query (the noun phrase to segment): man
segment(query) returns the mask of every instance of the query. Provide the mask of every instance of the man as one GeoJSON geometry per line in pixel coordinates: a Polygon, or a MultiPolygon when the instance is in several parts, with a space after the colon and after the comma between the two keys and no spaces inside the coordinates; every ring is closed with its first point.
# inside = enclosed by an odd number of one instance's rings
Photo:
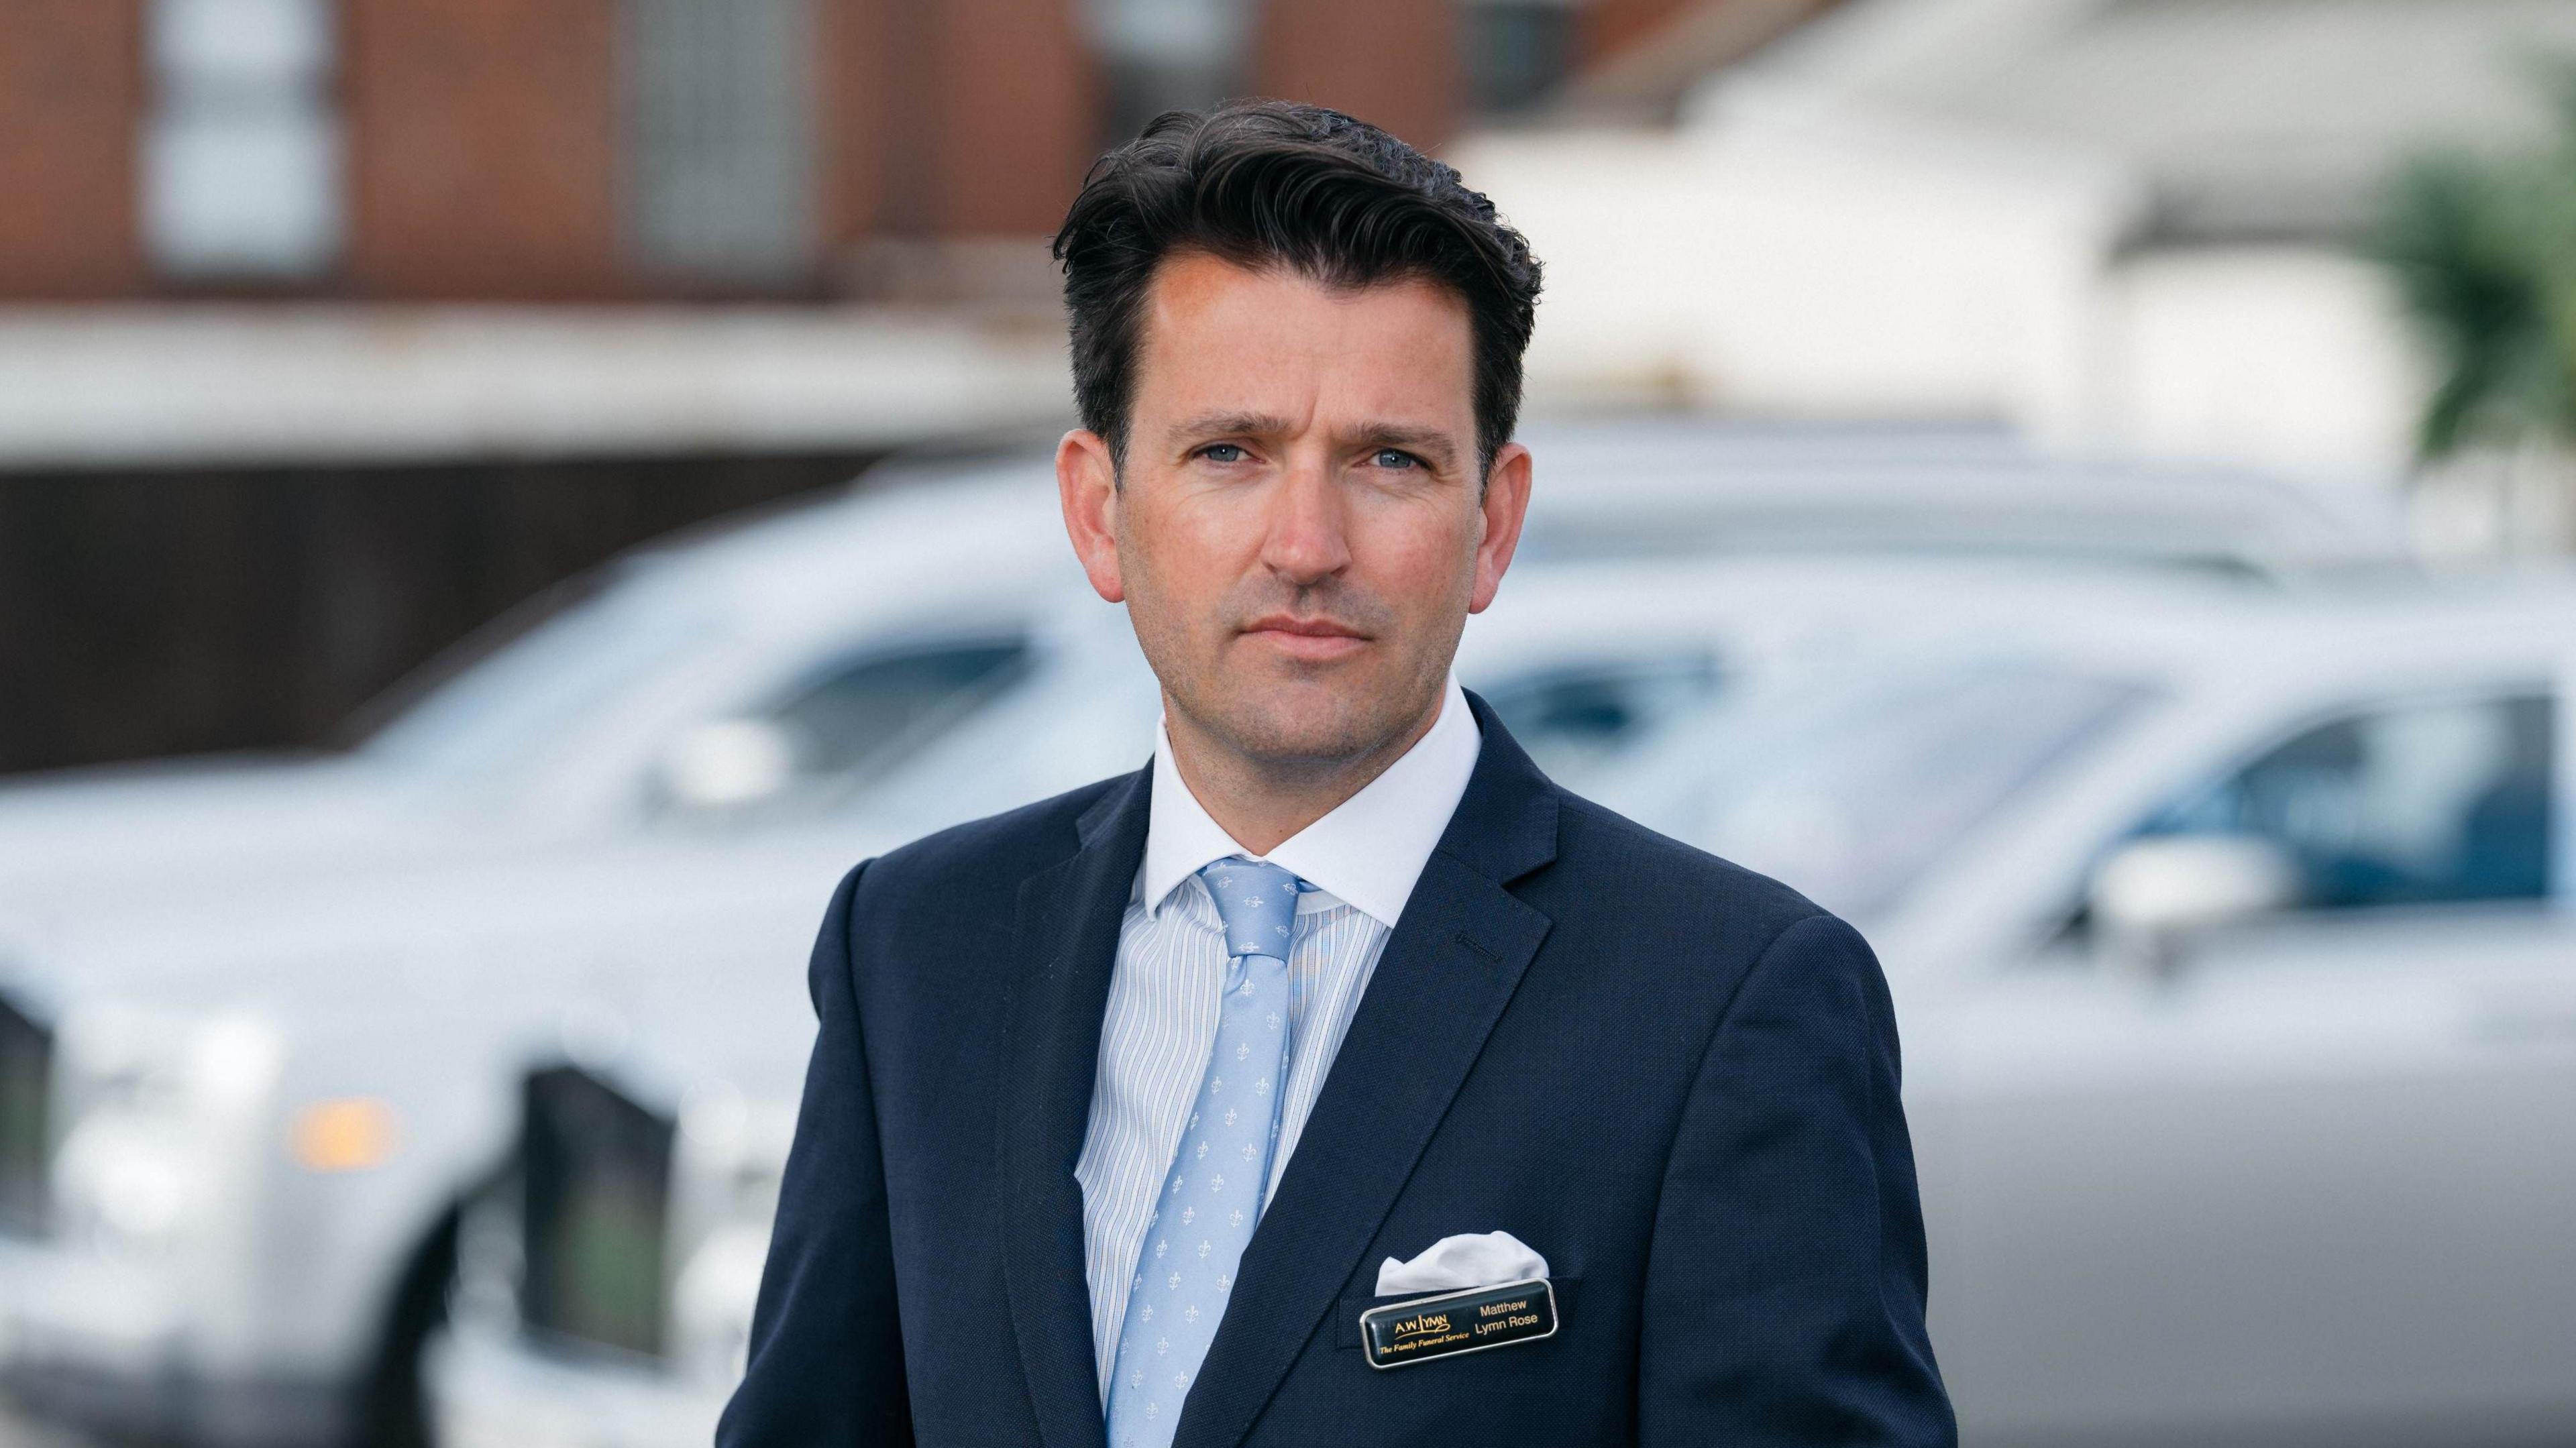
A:
{"type": "Polygon", "coordinates": [[[1098,593],[1125,606],[1164,691],[1164,722],[1145,770],[916,843],[853,870],[831,901],[811,967],[820,1027],[742,1384],[718,1432],[722,1445],[1009,1445],[1949,1443],[1955,1432],[1923,1328],[1924,1254],[1888,994],[1855,932],[1783,886],[1648,832],[1550,784],[1449,670],[1466,615],[1488,606],[1514,553],[1533,472],[1512,433],[1540,273],[1523,242],[1453,171],[1338,113],[1265,101],[1164,118],[1097,166],[1060,232],[1081,422],[1056,454],[1066,526],[1098,593]]]}

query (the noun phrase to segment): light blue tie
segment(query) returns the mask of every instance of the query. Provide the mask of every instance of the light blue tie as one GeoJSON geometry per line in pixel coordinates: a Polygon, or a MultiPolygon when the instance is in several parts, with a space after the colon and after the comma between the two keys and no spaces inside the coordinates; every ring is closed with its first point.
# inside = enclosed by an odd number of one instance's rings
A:
{"type": "Polygon", "coordinates": [[[1173,1438],[1182,1405],[1218,1326],[1243,1253],[1256,1228],[1275,1145],[1290,1053],[1288,958],[1298,891],[1313,888],[1278,866],[1231,856],[1199,871],[1218,907],[1230,957],[1212,1054],[1156,1209],[1149,1218],[1123,1320],[1107,1412],[1111,1448],[1165,1448],[1173,1438]]]}

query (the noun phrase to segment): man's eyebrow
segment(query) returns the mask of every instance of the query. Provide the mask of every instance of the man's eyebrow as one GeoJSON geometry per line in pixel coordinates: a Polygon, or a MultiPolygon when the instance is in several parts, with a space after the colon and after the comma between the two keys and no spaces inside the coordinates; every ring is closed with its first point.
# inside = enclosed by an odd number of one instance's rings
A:
{"type": "Polygon", "coordinates": [[[1188,419],[1176,425],[1172,430],[1175,437],[1191,438],[1225,436],[1262,437],[1273,436],[1293,430],[1292,424],[1285,418],[1252,412],[1216,412],[1188,419]]]}

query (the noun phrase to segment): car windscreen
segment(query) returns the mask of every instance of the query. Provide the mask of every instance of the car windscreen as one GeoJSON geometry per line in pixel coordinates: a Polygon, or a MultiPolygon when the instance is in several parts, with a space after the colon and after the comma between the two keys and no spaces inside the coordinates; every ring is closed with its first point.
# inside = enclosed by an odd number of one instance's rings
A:
{"type": "Polygon", "coordinates": [[[357,745],[364,756],[392,768],[445,777],[480,776],[504,771],[530,755],[556,746],[641,681],[658,676],[715,635],[715,621],[662,588],[630,585],[608,587],[549,612],[532,605],[526,617],[506,616],[429,669],[430,681],[411,687],[411,698],[357,745]]]}
{"type": "Polygon", "coordinates": [[[1988,662],[1859,680],[1714,708],[1697,727],[1685,727],[1604,792],[1604,801],[1687,841],[1785,882],[1830,909],[1858,921],[1882,917],[1926,868],[2012,799],[2122,719],[2147,693],[2132,682],[2022,663],[1988,662]]]}

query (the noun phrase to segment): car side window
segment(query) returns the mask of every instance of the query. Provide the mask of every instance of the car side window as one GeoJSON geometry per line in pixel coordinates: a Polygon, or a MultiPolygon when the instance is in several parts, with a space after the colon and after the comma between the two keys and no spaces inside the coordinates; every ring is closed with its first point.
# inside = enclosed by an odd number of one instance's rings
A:
{"type": "Polygon", "coordinates": [[[1634,746],[1658,728],[1695,709],[1717,694],[1725,680],[1716,661],[1700,653],[1675,656],[1608,661],[1595,665],[1558,667],[1478,683],[1478,690],[1511,735],[1544,771],[1562,782],[1578,779],[1634,746]]]}
{"type": "Polygon", "coordinates": [[[772,704],[765,717],[790,744],[796,775],[848,779],[880,775],[926,743],[945,726],[1019,676],[1029,664],[1030,644],[1023,638],[1001,637],[943,642],[871,653],[822,670],[772,704]]]}
{"type": "Polygon", "coordinates": [[[1027,673],[1032,663],[1030,641],[1019,637],[977,636],[877,648],[818,667],[747,714],[708,721],[681,734],[665,750],[652,784],[657,802],[693,817],[728,816],[743,809],[815,805],[883,777],[1027,673]]]}
{"type": "Polygon", "coordinates": [[[2544,693],[2404,701],[2356,711],[2310,726],[2214,784],[2184,798],[2151,820],[2142,834],[2248,834],[2278,846],[2301,876],[2301,902],[2314,908],[2347,909],[2399,904],[2536,899],[2549,894],[2553,843],[2555,703],[2544,693]]]}

